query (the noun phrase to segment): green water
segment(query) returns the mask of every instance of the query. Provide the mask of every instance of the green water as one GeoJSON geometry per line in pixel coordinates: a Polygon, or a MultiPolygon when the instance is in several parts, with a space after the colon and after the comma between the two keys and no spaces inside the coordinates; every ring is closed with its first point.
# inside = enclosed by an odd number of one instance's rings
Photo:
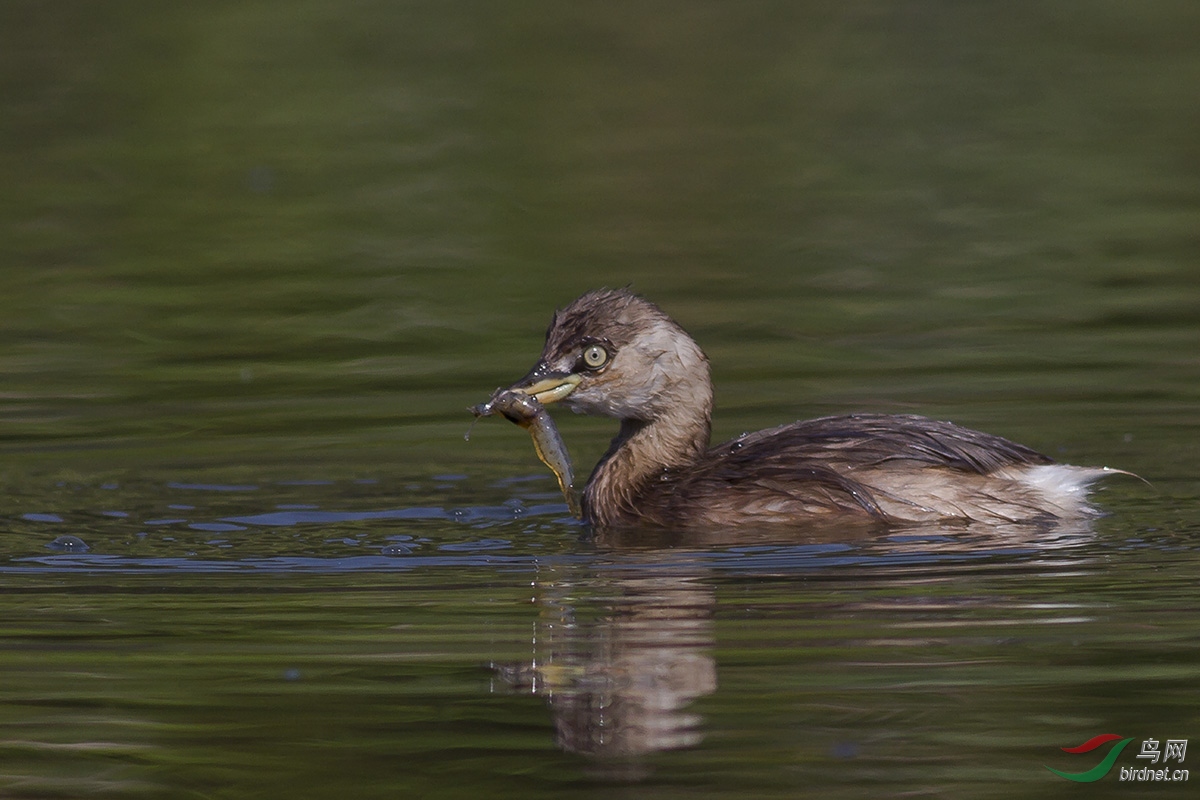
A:
{"type": "MultiPolygon", "coordinates": [[[[0,8],[0,797],[674,797],[929,797],[1188,796],[1187,784],[1070,783],[1046,771],[1086,772],[1108,751],[1062,753],[1101,732],[1134,738],[1116,765],[1137,768],[1143,740],[1200,738],[1200,553],[1200,135],[1200,13],[1192,2],[576,4],[14,2],[0,8]],[[1114,479],[1097,497],[1108,516],[1062,530],[808,530],[593,540],[572,520],[523,431],[484,419],[466,443],[467,408],[532,365],[551,311],[589,288],[630,284],[672,313],[707,350],[717,386],[716,437],[823,414],[856,409],[929,414],[1014,438],[1069,462],[1120,466],[1149,480],[1114,479]]],[[[583,473],[606,447],[612,424],[565,415],[559,425],[583,473]]]]}

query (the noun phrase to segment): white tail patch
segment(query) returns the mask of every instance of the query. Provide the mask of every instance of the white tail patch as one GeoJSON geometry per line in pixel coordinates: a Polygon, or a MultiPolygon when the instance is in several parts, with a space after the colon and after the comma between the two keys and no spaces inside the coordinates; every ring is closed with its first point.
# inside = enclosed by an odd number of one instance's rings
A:
{"type": "Polygon", "coordinates": [[[1106,476],[1116,474],[1133,475],[1126,471],[1104,467],[1097,468],[1058,464],[1003,469],[996,474],[1004,475],[1038,492],[1048,505],[1056,507],[1068,516],[1093,514],[1097,512],[1086,503],[1092,483],[1106,476]]]}

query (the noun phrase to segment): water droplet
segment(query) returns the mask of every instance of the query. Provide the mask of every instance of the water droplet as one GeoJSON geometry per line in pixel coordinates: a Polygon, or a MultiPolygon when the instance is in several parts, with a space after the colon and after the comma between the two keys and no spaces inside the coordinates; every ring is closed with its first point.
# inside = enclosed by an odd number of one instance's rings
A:
{"type": "Polygon", "coordinates": [[[76,536],[70,535],[62,535],[47,544],[46,547],[50,549],[62,552],[86,552],[91,549],[83,540],[76,536]]]}

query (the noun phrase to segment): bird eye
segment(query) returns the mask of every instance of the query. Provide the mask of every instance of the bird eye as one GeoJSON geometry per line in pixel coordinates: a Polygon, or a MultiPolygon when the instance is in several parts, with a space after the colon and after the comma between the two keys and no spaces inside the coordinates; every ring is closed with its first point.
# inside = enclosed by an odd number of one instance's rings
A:
{"type": "Polygon", "coordinates": [[[600,345],[593,344],[587,347],[583,352],[583,361],[586,366],[591,369],[597,369],[603,366],[607,362],[609,355],[607,351],[600,345]]]}

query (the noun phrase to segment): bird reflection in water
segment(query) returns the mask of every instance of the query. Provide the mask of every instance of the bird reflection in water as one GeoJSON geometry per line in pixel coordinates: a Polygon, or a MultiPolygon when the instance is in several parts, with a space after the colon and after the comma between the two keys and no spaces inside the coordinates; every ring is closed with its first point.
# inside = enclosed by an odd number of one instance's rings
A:
{"type": "Polygon", "coordinates": [[[592,572],[580,581],[564,574],[536,583],[538,609],[531,662],[492,665],[499,687],[545,697],[552,712],[557,743],[565,751],[599,757],[628,757],[697,745],[702,739],[701,717],[687,708],[695,699],[715,692],[717,685],[713,625],[714,591],[694,575],[633,569],[614,575],[592,572]]]}
{"type": "MultiPolygon", "coordinates": [[[[1090,519],[1061,524],[961,525],[935,523],[905,527],[848,525],[693,532],[632,530],[603,532],[593,540],[603,559],[586,564],[540,567],[533,600],[537,610],[528,661],[492,665],[492,691],[520,692],[543,697],[550,708],[557,745],[566,751],[593,757],[593,769],[607,779],[636,780],[648,776],[647,754],[695,746],[704,738],[703,719],[690,705],[717,690],[715,618],[718,606],[715,576],[725,574],[761,579],[825,573],[866,577],[909,597],[912,586],[959,577],[967,584],[987,569],[1060,570],[1069,551],[1095,539],[1090,519]]],[[[961,603],[989,602],[967,592],[961,603]]]]}

